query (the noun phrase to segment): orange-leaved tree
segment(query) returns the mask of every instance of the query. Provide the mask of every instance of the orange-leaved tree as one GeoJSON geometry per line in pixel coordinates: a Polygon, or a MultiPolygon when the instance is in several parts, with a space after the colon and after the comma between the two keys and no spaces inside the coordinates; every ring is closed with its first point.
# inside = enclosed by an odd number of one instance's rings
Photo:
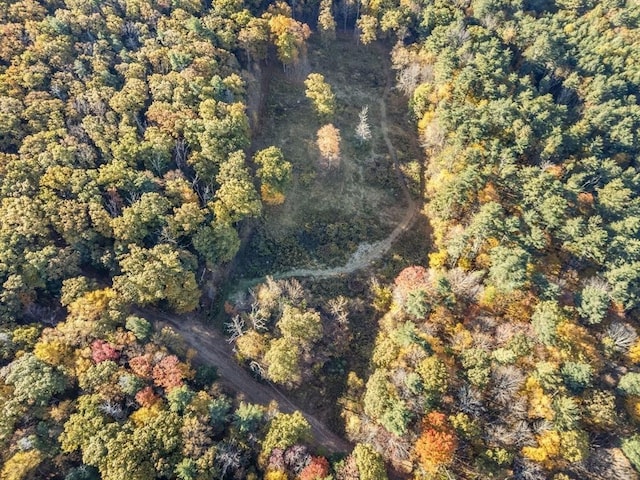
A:
{"type": "Polygon", "coordinates": [[[457,445],[457,438],[455,433],[444,414],[436,411],[432,411],[423,419],[422,426],[422,433],[414,447],[414,452],[422,468],[429,473],[434,473],[443,466],[447,466],[452,463],[457,445]]]}

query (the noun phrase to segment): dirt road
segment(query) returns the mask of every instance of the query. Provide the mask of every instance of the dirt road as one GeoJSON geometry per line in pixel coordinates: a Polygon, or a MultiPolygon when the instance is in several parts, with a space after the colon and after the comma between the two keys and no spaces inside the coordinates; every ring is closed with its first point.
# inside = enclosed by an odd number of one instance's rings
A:
{"type": "Polygon", "coordinates": [[[280,411],[291,414],[298,409],[311,425],[313,438],[317,445],[331,452],[349,453],[353,447],[348,442],[334,433],[322,422],[312,415],[305,412],[290,401],[287,396],[272,384],[265,382],[259,382],[244,370],[235,360],[231,348],[224,338],[212,328],[208,328],[189,315],[174,315],[153,309],[141,309],[136,312],[152,321],[157,325],[168,325],[182,335],[189,347],[197,351],[196,361],[217,367],[220,378],[220,382],[244,396],[247,401],[254,403],[266,405],[273,401],[278,403],[280,411]]]}

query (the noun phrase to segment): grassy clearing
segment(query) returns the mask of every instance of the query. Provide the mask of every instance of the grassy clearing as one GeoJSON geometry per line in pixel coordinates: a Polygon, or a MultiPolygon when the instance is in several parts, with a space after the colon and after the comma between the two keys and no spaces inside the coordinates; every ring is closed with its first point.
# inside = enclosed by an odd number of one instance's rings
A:
{"type": "MultiPolygon", "coordinates": [[[[379,45],[363,46],[356,43],[352,36],[346,35],[327,45],[310,44],[306,70],[323,74],[336,95],[337,109],[332,122],[340,130],[342,138],[340,168],[325,173],[318,167],[319,153],[315,143],[317,130],[323,125],[305,95],[304,79],[307,74],[285,73],[275,64],[264,73],[271,76],[265,115],[259,137],[254,140],[255,150],[272,145],[280,147],[294,167],[294,179],[283,205],[267,208],[242,257],[239,271],[247,278],[303,266],[343,264],[362,242],[372,242],[382,239],[393,229],[405,206],[380,129],[380,114],[378,100],[384,95],[388,66],[388,52],[379,45]],[[372,139],[368,145],[362,145],[355,136],[358,114],[364,106],[368,106],[372,139]]],[[[418,155],[411,134],[413,130],[407,122],[405,100],[393,93],[388,100],[388,112],[392,139],[402,160],[409,168],[418,155]]]]}

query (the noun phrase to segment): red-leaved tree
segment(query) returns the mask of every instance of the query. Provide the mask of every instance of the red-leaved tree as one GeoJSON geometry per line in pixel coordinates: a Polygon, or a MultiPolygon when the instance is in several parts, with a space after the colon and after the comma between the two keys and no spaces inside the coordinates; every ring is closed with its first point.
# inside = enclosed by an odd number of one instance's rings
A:
{"type": "Polygon", "coordinates": [[[111,360],[116,361],[120,355],[119,351],[115,349],[112,345],[105,341],[101,340],[95,340],[91,345],[92,358],[95,363],[99,363],[107,360],[111,360]]]}
{"type": "Polygon", "coordinates": [[[185,371],[184,367],[175,355],[168,355],[161,359],[153,368],[152,376],[155,384],[166,389],[167,391],[182,385],[185,371]]]}
{"type": "Polygon", "coordinates": [[[156,403],[160,399],[153,391],[152,387],[147,386],[136,393],[135,398],[138,403],[143,407],[149,407],[156,403]]]}
{"type": "Polygon", "coordinates": [[[328,476],[329,472],[329,463],[327,459],[323,457],[312,457],[310,463],[300,472],[299,476],[299,480],[320,480],[328,476]]]}

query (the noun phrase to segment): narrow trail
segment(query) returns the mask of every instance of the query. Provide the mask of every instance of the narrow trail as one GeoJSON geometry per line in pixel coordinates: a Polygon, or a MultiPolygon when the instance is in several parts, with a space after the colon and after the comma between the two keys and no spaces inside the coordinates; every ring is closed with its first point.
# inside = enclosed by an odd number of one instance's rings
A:
{"type": "MultiPolygon", "coordinates": [[[[391,75],[388,71],[383,96],[379,99],[380,111],[380,122],[383,138],[390,156],[392,160],[395,174],[407,205],[405,214],[401,221],[387,237],[377,242],[360,244],[344,266],[328,267],[298,268],[283,272],[278,272],[268,275],[274,279],[284,279],[294,277],[311,277],[319,279],[346,275],[368,267],[385,255],[400,236],[410,228],[416,220],[420,207],[419,203],[415,201],[411,195],[401,170],[396,151],[389,137],[386,100],[391,90],[391,75]]],[[[230,296],[232,297],[264,281],[266,276],[249,279],[240,280],[230,296]]]]}
{"type": "Polygon", "coordinates": [[[136,313],[154,322],[157,327],[170,326],[182,336],[188,345],[197,351],[196,361],[217,367],[220,382],[242,395],[248,402],[266,405],[273,401],[277,401],[280,411],[287,413],[292,413],[297,410],[303,414],[311,426],[313,438],[317,446],[336,453],[349,453],[352,448],[351,444],[333,432],[321,421],[292,403],[285,394],[272,384],[268,382],[259,382],[242,368],[236,361],[231,348],[224,337],[212,328],[208,328],[191,315],[173,315],[156,309],[138,309],[136,313]]]}

